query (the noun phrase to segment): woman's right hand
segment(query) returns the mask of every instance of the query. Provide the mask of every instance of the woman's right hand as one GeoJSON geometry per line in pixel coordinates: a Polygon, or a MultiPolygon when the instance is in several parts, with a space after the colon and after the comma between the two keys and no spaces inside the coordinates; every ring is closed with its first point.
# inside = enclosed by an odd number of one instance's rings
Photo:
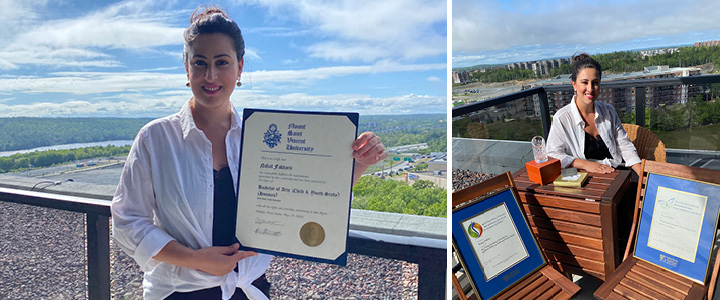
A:
{"type": "Polygon", "coordinates": [[[592,173],[598,173],[605,174],[613,172],[614,168],[603,164],[586,160],[580,159],[576,159],[570,164],[574,167],[585,170],[592,173]]]}
{"type": "Polygon", "coordinates": [[[238,251],[239,247],[238,243],[228,246],[220,246],[208,247],[196,250],[196,255],[198,259],[195,269],[202,271],[215,276],[222,276],[232,271],[240,260],[257,255],[257,253],[252,251],[238,251]]]}
{"type": "Polygon", "coordinates": [[[239,247],[238,243],[228,246],[219,246],[207,247],[196,250],[193,250],[173,240],[166,244],[154,258],[154,259],[179,266],[199,270],[215,276],[222,276],[232,271],[240,260],[257,255],[257,253],[252,251],[238,251],[239,247]]]}

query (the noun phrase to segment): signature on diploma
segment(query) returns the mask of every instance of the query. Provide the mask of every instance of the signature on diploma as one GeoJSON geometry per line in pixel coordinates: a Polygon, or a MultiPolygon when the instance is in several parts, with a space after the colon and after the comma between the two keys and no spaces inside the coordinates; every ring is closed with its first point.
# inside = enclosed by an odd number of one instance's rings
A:
{"type": "Polygon", "coordinates": [[[273,231],[266,228],[256,228],[255,233],[256,234],[266,235],[273,236],[278,236],[276,237],[283,236],[283,235],[281,231],[273,231]]]}
{"type": "Polygon", "coordinates": [[[274,221],[267,220],[259,218],[256,217],[254,223],[257,224],[265,224],[279,226],[283,226],[285,225],[281,222],[276,220],[274,221]]]}

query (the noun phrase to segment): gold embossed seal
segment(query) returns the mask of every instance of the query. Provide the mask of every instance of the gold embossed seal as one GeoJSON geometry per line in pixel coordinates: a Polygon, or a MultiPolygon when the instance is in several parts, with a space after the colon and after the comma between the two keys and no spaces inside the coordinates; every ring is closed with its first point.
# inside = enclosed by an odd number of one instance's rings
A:
{"type": "Polygon", "coordinates": [[[302,241],[307,245],[311,247],[315,247],[323,243],[325,236],[325,232],[322,226],[315,222],[308,222],[303,225],[300,230],[299,234],[302,241]]]}

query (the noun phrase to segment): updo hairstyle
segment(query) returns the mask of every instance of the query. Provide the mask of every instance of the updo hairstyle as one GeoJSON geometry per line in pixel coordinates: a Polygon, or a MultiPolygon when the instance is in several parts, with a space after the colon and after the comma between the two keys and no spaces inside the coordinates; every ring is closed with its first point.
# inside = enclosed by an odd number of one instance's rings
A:
{"type": "Polygon", "coordinates": [[[242,60],[245,52],[244,40],[240,29],[234,21],[228,18],[226,13],[221,9],[213,6],[207,7],[198,13],[202,6],[197,8],[190,18],[191,24],[184,32],[184,42],[183,59],[187,63],[188,49],[193,46],[195,40],[199,35],[208,34],[221,33],[226,35],[232,40],[237,56],[238,61],[242,60]]]}
{"type": "Polygon", "coordinates": [[[600,79],[602,74],[601,68],[600,64],[586,53],[583,53],[572,56],[572,72],[570,78],[572,82],[576,82],[577,77],[580,72],[586,68],[593,68],[596,70],[598,79],[600,79]]]}

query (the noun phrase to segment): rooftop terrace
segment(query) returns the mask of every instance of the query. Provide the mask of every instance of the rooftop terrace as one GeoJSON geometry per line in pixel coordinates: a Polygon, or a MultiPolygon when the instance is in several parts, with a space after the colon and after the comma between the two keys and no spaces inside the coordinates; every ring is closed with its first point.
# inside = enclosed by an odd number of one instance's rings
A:
{"type": "MultiPolygon", "coordinates": [[[[551,122],[549,95],[558,92],[572,92],[572,87],[567,80],[558,85],[549,85],[537,87],[477,102],[455,107],[452,113],[453,120],[467,120],[471,121],[463,124],[468,128],[457,128],[457,123],[453,123],[452,154],[452,168],[458,170],[465,170],[487,174],[500,174],[507,171],[514,172],[524,167],[525,163],[533,159],[529,138],[520,140],[512,137],[519,132],[547,136],[551,122]],[[540,112],[539,117],[535,117],[532,108],[526,121],[520,120],[490,124],[485,120],[493,120],[505,112],[524,113],[523,107],[528,101],[537,105],[540,112]],[[462,135],[479,135],[488,136],[490,130],[495,130],[495,134],[502,130],[513,131],[503,133],[507,139],[469,138],[462,135]],[[498,108],[506,109],[498,113],[498,108]],[[491,118],[481,117],[488,114],[491,118]]],[[[709,75],[656,79],[606,81],[604,76],[601,89],[610,89],[635,88],[637,100],[632,111],[637,114],[637,124],[643,126],[645,119],[645,87],[661,87],[671,85],[697,85],[704,86],[714,83],[720,83],[720,75],[709,75]]],[[[695,141],[717,141],[720,137],[720,132],[702,135],[693,130],[688,149],[666,149],[668,162],[710,169],[720,170],[720,149],[694,149],[695,141]]],[[[594,299],[592,294],[599,285],[599,281],[589,278],[573,277],[583,289],[577,299],[594,299]]],[[[717,293],[713,299],[720,299],[717,293]]],[[[452,294],[456,296],[454,289],[452,294]]]]}
{"type": "MultiPolygon", "coordinates": [[[[5,230],[0,231],[0,299],[48,298],[55,299],[138,299],[141,294],[141,275],[134,262],[111,243],[109,202],[115,190],[115,185],[106,181],[117,182],[121,165],[111,163],[104,167],[73,173],[64,171],[48,172],[40,177],[28,177],[26,173],[0,176],[0,219],[5,230]],[[31,191],[41,189],[43,193],[31,191]]],[[[446,292],[446,219],[358,210],[352,210],[348,246],[349,257],[347,268],[276,257],[267,273],[269,280],[275,283],[272,294],[278,299],[425,299],[442,299],[446,292]]]]}

